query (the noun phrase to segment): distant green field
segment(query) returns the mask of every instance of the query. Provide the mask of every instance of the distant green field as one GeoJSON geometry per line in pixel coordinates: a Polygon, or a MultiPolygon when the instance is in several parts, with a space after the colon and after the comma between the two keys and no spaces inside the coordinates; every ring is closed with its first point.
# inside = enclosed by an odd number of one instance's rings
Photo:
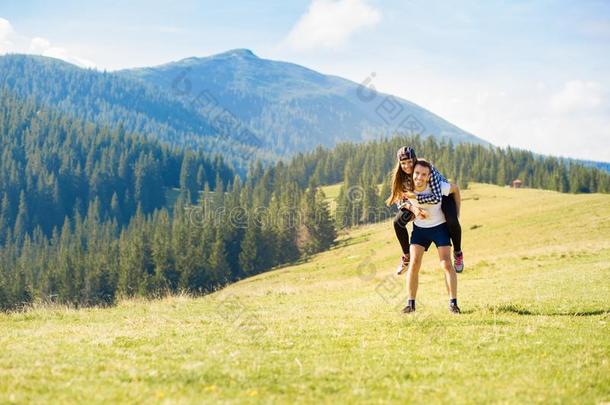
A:
{"type": "Polygon", "coordinates": [[[326,196],[326,200],[329,204],[329,208],[331,213],[334,213],[336,209],[336,199],[338,198],[341,186],[341,184],[337,184],[335,185],[325,186],[321,187],[322,190],[326,196]]]}
{"type": "Polygon", "coordinates": [[[170,208],[172,210],[180,194],[180,189],[178,188],[170,188],[172,189],[167,189],[165,190],[166,202],[166,206],[170,208]]]}
{"type": "Polygon", "coordinates": [[[56,308],[38,308],[27,312],[0,316],[0,403],[48,402],[89,403],[123,402],[182,403],[222,402],[235,403],[557,403],[598,404],[610,402],[610,195],[568,195],[545,191],[472,184],[463,194],[462,223],[464,232],[465,272],[459,276],[459,300],[464,313],[458,316],[448,313],[442,272],[438,270],[435,247],[427,253],[422,269],[417,314],[406,316],[399,311],[406,297],[405,279],[392,275],[400,254],[390,222],[361,227],[343,235],[334,249],[314,256],[310,261],[278,269],[237,283],[211,295],[195,299],[181,296],[155,301],[124,300],[116,308],[75,310],[56,308]]]}

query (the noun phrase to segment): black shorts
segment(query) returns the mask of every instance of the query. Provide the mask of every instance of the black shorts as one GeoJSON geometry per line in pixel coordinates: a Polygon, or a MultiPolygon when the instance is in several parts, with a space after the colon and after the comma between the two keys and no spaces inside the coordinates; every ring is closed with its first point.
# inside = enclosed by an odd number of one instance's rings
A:
{"type": "Polygon", "coordinates": [[[444,246],[451,246],[449,232],[446,222],[430,228],[425,228],[419,227],[413,224],[413,230],[410,243],[419,245],[424,247],[426,252],[433,241],[437,248],[444,246]]]}

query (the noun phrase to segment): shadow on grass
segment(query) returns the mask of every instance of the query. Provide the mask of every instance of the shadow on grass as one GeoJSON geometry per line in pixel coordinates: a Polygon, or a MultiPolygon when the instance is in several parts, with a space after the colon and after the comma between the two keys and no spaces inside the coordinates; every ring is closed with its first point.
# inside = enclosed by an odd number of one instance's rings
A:
{"type": "MultiPolygon", "coordinates": [[[[549,312],[533,311],[518,305],[512,305],[500,305],[495,308],[495,312],[508,313],[512,313],[520,315],[533,316],[593,316],[606,314],[610,314],[610,309],[589,310],[583,311],[579,311],[549,312]]],[[[488,307],[489,311],[493,312],[495,307],[488,307]]]]}
{"type": "Polygon", "coordinates": [[[330,250],[333,250],[342,248],[354,245],[368,241],[369,234],[364,234],[366,235],[352,236],[348,236],[343,239],[335,241],[330,250]]]}

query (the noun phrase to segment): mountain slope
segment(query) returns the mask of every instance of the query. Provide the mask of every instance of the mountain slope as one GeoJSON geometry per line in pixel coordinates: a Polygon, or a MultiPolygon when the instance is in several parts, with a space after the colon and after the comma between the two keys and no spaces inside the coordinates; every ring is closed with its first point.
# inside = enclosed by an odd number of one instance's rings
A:
{"type": "MultiPolygon", "coordinates": [[[[249,162],[258,158],[270,162],[284,156],[311,150],[320,145],[331,147],[342,141],[358,142],[401,133],[410,135],[418,133],[451,140],[455,143],[468,142],[488,145],[484,141],[465,132],[430,112],[408,101],[380,93],[372,92],[360,85],[341,78],[322,74],[295,64],[261,59],[246,50],[235,50],[205,58],[190,58],[155,67],[127,70],[111,73],[80,68],[57,59],[28,55],[0,55],[0,88],[24,99],[29,98],[41,105],[69,113],[79,119],[149,136],[175,145],[192,147],[210,153],[220,153],[244,176],[249,162]]],[[[585,162],[593,166],[609,171],[607,163],[585,162]]]]}
{"type": "Polygon", "coordinates": [[[236,50],[205,58],[190,58],[156,67],[120,71],[111,73],[81,68],[54,58],[29,55],[0,55],[0,88],[25,99],[30,98],[39,104],[68,113],[79,119],[113,127],[123,126],[126,131],[139,133],[176,145],[198,148],[210,153],[222,153],[244,175],[248,160],[259,158],[269,161],[300,152],[311,150],[320,145],[332,146],[341,141],[359,141],[393,135],[398,132],[411,134],[418,133],[451,139],[455,142],[484,142],[412,103],[382,94],[371,93],[355,83],[336,77],[324,75],[298,65],[261,59],[246,50],[236,50]]]}
{"type": "Polygon", "coordinates": [[[24,99],[30,99],[43,106],[57,109],[81,120],[117,128],[121,126],[128,132],[133,132],[152,137],[174,145],[195,147],[210,153],[218,152],[227,155],[246,155],[258,149],[261,143],[246,131],[239,140],[227,130],[228,125],[222,121],[213,122],[193,108],[175,97],[169,92],[159,90],[143,82],[126,78],[116,74],[81,68],[57,59],[30,55],[0,55],[0,88],[24,99]]]}
{"type": "Polygon", "coordinates": [[[604,403],[608,401],[610,337],[607,332],[610,295],[607,280],[610,275],[610,196],[597,194],[575,195],[473,184],[464,194],[462,217],[467,269],[459,277],[459,297],[464,314],[455,317],[447,312],[445,290],[433,248],[426,254],[422,270],[417,314],[408,317],[397,312],[405,297],[404,278],[396,278],[392,272],[398,257],[398,246],[389,222],[354,229],[342,237],[335,249],[312,257],[309,261],[241,281],[214,294],[196,299],[180,296],[157,301],[124,301],[116,308],[76,310],[43,307],[26,313],[0,314],[0,402],[72,402],[83,397],[93,402],[237,402],[310,403],[330,402],[371,403],[461,403],[518,402],[604,403]],[[590,214],[576,220],[566,212],[580,213],[585,205],[590,214]]]}
{"type": "Polygon", "coordinates": [[[159,66],[119,71],[121,76],[136,78],[181,95],[187,103],[197,104],[199,94],[211,95],[214,101],[240,120],[276,151],[284,153],[292,153],[311,149],[318,145],[332,146],[341,141],[359,141],[391,135],[397,132],[427,135],[450,139],[454,142],[488,143],[460,129],[430,112],[410,102],[380,93],[374,94],[355,83],[338,77],[325,75],[295,64],[258,58],[250,50],[238,49],[216,55],[202,58],[189,58],[159,66]]]}
{"type": "MultiPolygon", "coordinates": [[[[54,230],[61,230],[66,218],[76,220],[76,215],[85,216],[91,210],[99,220],[116,221],[117,225],[126,225],[138,209],[147,214],[166,206],[165,190],[177,187],[188,188],[193,194],[207,183],[214,190],[218,179],[226,185],[234,179],[234,173],[219,156],[213,160],[204,154],[170,148],[157,140],[144,138],[124,131],[73,119],[69,115],[33,102],[27,102],[6,92],[0,92],[0,247],[13,236],[20,240],[27,234],[31,236],[39,230],[50,238],[54,230]]],[[[0,275],[3,269],[0,263],[0,275]]]]}

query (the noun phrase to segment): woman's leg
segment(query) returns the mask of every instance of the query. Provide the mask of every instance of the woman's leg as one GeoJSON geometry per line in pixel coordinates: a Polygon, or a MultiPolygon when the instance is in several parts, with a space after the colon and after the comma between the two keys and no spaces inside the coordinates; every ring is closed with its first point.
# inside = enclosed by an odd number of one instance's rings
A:
{"type": "Polygon", "coordinates": [[[446,219],[447,224],[449,231],[450,237],[452,241],[454,249],[454,252],[458,253],[461,252],[461,237],[462,233],[461,226],[459,222],[456,202],[452,193],[448,196],[442,196],[442,203],[441,207],[446,219]]]}
{"type": "Polygon", "coordinates": [[[394,219],[394,227],[397,238],[400,244],[404,255],[409,255],[410,251],[409,233],[406,227],[407,223],[413,219],[413,215],[410,211],[406,210],[400,210],[397,214],[394,219]]]}

